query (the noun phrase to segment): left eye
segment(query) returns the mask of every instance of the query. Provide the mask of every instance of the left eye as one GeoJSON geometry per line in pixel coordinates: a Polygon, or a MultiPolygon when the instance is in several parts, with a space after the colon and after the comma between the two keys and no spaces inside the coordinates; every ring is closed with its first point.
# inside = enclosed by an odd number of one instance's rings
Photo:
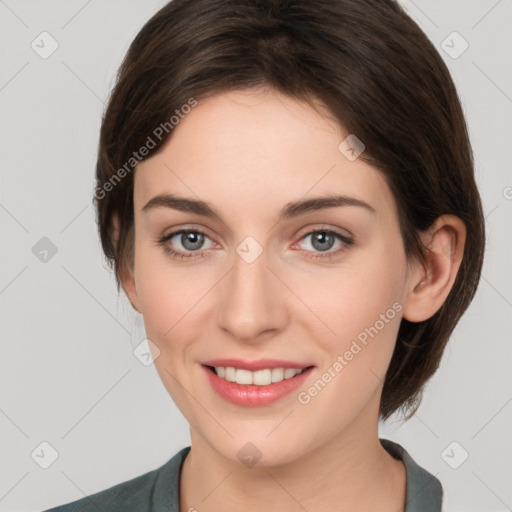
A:
{"type": "Polygon", "coordinates": [[[336,232],[332,231],[312,231],[307,234],[300,239],[305,240],[311,238],[310,246],[312,246],[314,250],[321,252],[325,252],[331,250],[335,243],[337,239],[342,245],[349,242],[347,238],[336,232]]]}

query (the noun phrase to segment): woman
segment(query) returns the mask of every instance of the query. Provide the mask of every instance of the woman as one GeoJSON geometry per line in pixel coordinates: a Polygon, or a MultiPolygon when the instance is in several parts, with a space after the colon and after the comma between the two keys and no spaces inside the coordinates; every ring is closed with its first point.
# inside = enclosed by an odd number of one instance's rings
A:
{"type": "Polygon", "coordinates": [[[466,125],[455,87],[446,66],[429,40],[394,0],[193,0],[173,0],[148,21],[133,42],[122,65],[102,123],[94,196],[102,247],[134,309],[142,314],[153,360],[163,383],[190,425],[191,444],[155,470],[53,511],[93,510],[182,511],[282,510],[441,511],[442,487],[438,479],[416,464],[402,446],[378,437],[378,421],[400,410],[410,417],[418,406],[424,385],[435,372],[450,334],[473,298],[480,276],[484,246],[484,224],[466,125]]]}

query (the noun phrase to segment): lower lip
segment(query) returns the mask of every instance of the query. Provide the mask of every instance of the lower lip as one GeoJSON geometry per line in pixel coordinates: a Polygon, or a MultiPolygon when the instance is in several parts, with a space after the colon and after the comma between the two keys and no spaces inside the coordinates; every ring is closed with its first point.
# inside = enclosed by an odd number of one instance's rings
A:
{"type": "Polygon", "coordinates": [[[307,379],[314,369],[313,366],[292,378],[267,385],[242,385],[235,382],[232,382],[218,376],[206,366],[202,365],[212,387],[220,396],[229,402],[237,405],[249,407],[260,407],[268,405],[278,400],[298,388],[307,379]]]}

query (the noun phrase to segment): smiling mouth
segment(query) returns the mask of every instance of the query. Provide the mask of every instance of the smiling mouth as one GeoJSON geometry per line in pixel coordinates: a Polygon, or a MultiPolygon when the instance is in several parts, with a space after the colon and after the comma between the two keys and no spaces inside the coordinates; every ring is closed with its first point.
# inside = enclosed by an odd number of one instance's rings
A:
{"type": "Polygon", "coordinates": [[[299,375],[313,366],[309,366],[304,368],[269,368],[253,371],[245,369],[230,367],[203,365],[210,371],[219,377],[227,381],[243,385],[267,386],[271,384],[291,379],[299,375]]]}

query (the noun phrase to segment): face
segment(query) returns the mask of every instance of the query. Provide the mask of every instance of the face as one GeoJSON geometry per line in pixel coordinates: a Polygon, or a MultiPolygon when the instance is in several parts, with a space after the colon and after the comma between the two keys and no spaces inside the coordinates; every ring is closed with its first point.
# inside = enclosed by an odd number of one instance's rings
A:
{"type": "Polygon", "coordinates": [[[345,435],[365,435],[376,425],[383,380],[394,349],[403,304],[412,286],[392,194],[380,172],[359,159],[352,161],[338,148],[348,134],[332,120],[303,103],[270,90],[222,93],[199,102],[174,128],[171,140],[155,155],[139,164],[134,177],[135,255],[133,271],[122,281],[131,301],[143,315],[147,337],[154,344],[155,366],[166,388],[190,424],[192,437],[203,441],[220,454],[233,462],[250,441],[262,455],[259,464],[275,465],[290,462],[345,435]],[[341,196],[343,200],[309,204],[309,208],[289,207],[295,203],[341,196]],[[206,365],[236,368],[217,376],[206,365]],[[283,381],[285,366],[304,371],[283,381]],[[253,379],[261,384],[230,383],[226,378],[253,379]],[[214,214],[206,215],[208,208],[190,208],[194,201],[204,202],[214,214]],[[190,200],[179,204],[168,196],[190,200]]]}

